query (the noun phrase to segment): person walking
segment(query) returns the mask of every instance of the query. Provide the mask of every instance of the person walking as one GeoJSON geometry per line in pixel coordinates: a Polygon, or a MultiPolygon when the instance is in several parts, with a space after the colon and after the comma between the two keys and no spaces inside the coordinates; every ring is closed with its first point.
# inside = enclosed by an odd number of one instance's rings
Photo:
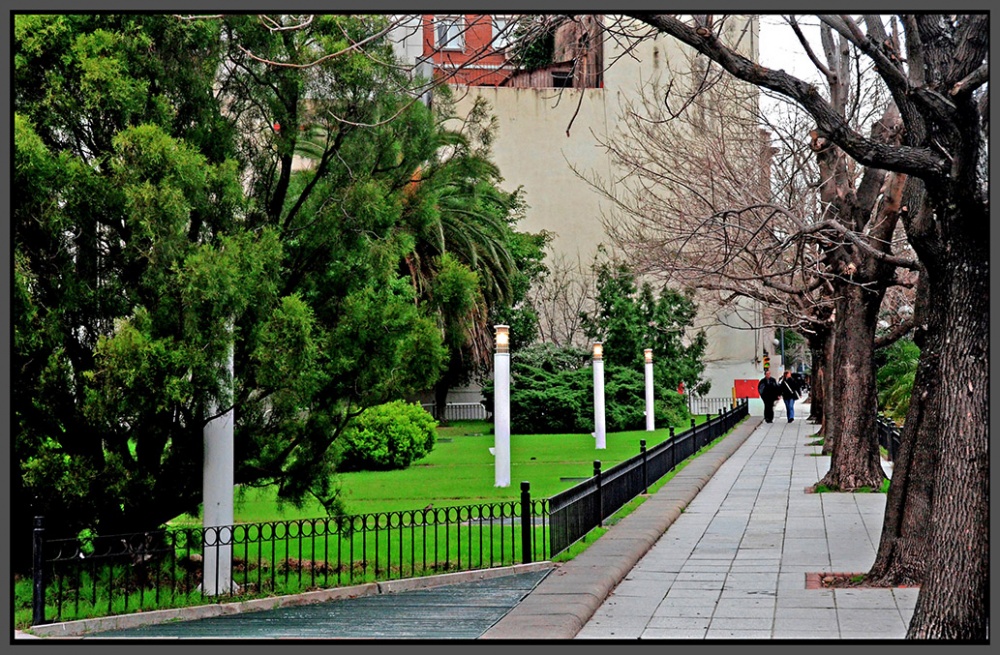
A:
{"type": "Polygon", "coordinates": [[[772,378],[770,368],[764,370],[764,377],[758,382],[758,390],[760,397],[764,404],[764,419],[766,423],[772,423],[774,418],[774,405],[780,396],[781,392],[778,382],[772,378]]]}
{"type": "Polygon", "coordinates": [[[788,423],[791,423],[794,419],[794,403],[799,397],[800,386],[798,381],[793,378],[789,370],[785,370],[779,388],[781,397],[785,405],[788,423]]]}

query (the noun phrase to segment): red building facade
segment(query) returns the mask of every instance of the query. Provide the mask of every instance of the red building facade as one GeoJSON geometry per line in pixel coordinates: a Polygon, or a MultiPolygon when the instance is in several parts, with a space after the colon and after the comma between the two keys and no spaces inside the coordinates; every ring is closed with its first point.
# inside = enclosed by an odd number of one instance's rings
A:
{"type": "Polygon", "coordinates": [[[587,16],[558,25],[553,32],[552,62],[546,66],[530,70],[519,70],[508,58],[508,44],[512,41],[513,17],[500,14],[427,14],[422,17],[423,58],[433,64],[434,76],[448,78],[450,84],[477,86],[502,86],[544,88],[562,87],[591,88],[603,86],[603,49],[599,16],[587,16]]]}
{"type": "Polygon", "coordinates": [[[514,72],[504,52],[510,29],[507,17],[500,15],[466,14],[429,14],[423,16],[423,52],[425,58],[433,62],[435,76],[449,77],[452,84],[483,86],[503,86],[514,72]]]}

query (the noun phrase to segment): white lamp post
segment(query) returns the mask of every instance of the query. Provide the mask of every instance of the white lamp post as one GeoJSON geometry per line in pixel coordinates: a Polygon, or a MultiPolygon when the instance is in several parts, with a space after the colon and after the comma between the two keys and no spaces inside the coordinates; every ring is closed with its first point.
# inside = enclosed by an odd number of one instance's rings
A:
{"type": "Polygon", "coordinates": [[[494,447],[495,467],[495,487],[510,487],[510,365],[509,342],[509,325],[495,325],[496,350],[494,360],[494,376],[495,388],[494,399],[495,443],[494,447]]]}
{"type": "Polygon", "coordinates": [[[595,436],[597,449],[606,449],[604,386],[603,347],[600,341],[593,344],[593,363],[592,361],[594,380],[595,436]]]}
{"type": "Polygon", "coordinates": [[[646,431],[654,431],[654,408],[653,375],[652,349],[648,348],[644,350],[645,362],[645,396],[646,418],[646,431]]]}
{"type": "MultiPolygon", "coordinates": [[[[234,475],[234,412],[231,408],[206,423],[203,429],[203,526],[205,530],[203,566],[203,592],[208,596],[230,593],[234,589],[231,578],[232,558],[232,540],[231,527],[234,521],[234,502],[233,497],[234,475]]],[[[233,344],[230,340],[225,383],[231,393],[233,389],[234,364],[233,359],[233,344]]],[[[208,409],[210,416],[218,413],[220,409],[216,401],[212,401],[208,409]]]]}

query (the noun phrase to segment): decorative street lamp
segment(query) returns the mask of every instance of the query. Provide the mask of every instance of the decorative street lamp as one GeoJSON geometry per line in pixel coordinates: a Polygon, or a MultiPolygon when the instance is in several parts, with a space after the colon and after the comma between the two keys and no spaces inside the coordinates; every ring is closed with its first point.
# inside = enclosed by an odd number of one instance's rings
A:
{"type": "Polygon", "coordinates": [[[654,406],[652,349],[648,348],[644,350],[645,364],[645,396],[646,418],[646,431],[654,431],[654,406]]]}
{"type": "Polygon", "coordinates": [[[604,383],[603,347],[600,341],[593,344],[593,363],[592,361],[594,380],[595,435],[597,449],[606,449],[604,383]]]}
{"type": "Polygon", "coordinates": [[[494,374],[495,390],[494,399],[495,443],[494,447],[495,467],[495,487],[510,487],[510,365],[509,342],[509,325],[495,325],[496,351],[494,357],[494,374]]]}

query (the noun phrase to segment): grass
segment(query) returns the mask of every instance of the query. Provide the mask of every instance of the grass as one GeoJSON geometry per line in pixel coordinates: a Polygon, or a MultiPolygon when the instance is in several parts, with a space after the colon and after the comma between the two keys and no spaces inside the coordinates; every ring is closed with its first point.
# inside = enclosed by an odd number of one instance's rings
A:
{"type": "MultiPolygon", "coordinates": [[[[887,493],[892,480],[887,478],[882,483],[880,487],[876,490],[869,486],[862,486],[852,492],[854,493],[887,493]]],[[[813,493],[843,493],[839,490],[835,490],[824,484],[818,484],[813,487],[813,493]]]]}
{"type": "MultiPolygon", "coordinates": [[[[510,439],[511,483],[509,487],[495,487],[494,459],[488,450],[493,446],[492,423],[485,421],[462,421],[438,429],[438,441],[430,454],[402,470],[341,473],[336,476],[346,513],[351,515],[417,509],[431,505],[438,507],[520,500],[520,481],[529,481],[531,497],[537,499],[550,497],[593,475],[593,462],[599,460],[605,470],[640,453],[639,439],[646,439],[647,450],[669,438],[669,429],[663,428],[650,432],[644,430],[607,433],[605,450],[597,450],[590,434],[512,435],[510,439]]],[[[300,507],[279,503],[274,487],[237,489],[234,512],[235,522],[249,523],[322,517],[326,512],[317,501],[308,500],[300,507]]],[[[172,526],[196,527],[201,525],[201,516],[184,515],[170,522],[172,526]]],[[[706,416],[695,416],[697,425],[705,422],[706,416]]],[[[688,427],[674,429],[679,433],[688,427]]]]}
{"type": "MultiPolygon", "coordinates": [[[[494,487],[494,460],[488,449],[493,446],[492,424],[484,421],[466,421],[439,428],[439,440],[432,452],[405,470],[348,473],[337,476],[349,515],[415,510],[431,505],[435,508],[519,501],[521,479],[530,482],[532,499],[547,498],[592,476],[595,459],[606,469],[639,453],[639,441],[644,438],[648,448],[669,439],[669,429],[609,433],[604,450],[596,450],[592,435],[512,435],[511,440],[511,486],[503,488],[494,487]]],[[[380,577],[370,564],[388,544],[358,543],[359,534],[305,541],[293,550],[294,543],[278,543],[276,549],[262,557],[256,546],[241,553],[234,547],[234,558],[241,557],[251,580],[260,571],[265,579],[284,563],[299,567],[295,573],[261,587],[254,592],[226,598],[230,601],[276,593],[298,593],[316,588],[368,582],[380,577]],[[330,579],[301,579],[302,566],[311,567],[323,560],[322,550],[353,544],[345,566],[351,568],[350,581],[341,581],[339,572],[330,573],[330,579]]],[[[306,503],[298,507],[279,503],[274,489],[239,489],[235,511],[235,522],[251,523],[323,517],[324,511],[318,503],[306,503]]],[[[71,610],[63,606],[64,620],[111,615],[132,611],[196,605],[212,602],[197,592],[184,592],[149,603],[148,592],[146,601],[130,598],[127,609],[121,596],[110,602],[105,592],[97,592],[98,598],[73,601],[71,610]]],[[[401,563],[389,577],[409,577],[429,575],[455,569],[456,543],[432,526],[426,532],[405,534],[401,529],[393,550],[404,554],[418,539],[434,548],[434,561],[401,563]],[[438,559],[438,544],[442,549],[443,561],[438,559]]],[[[475,562],[477,557],[488,557],[489,566],[516,563],[515,545],[519,543],[520,526],[499,535],[485,533],[476,540],[467,536],[457,561],[475,562]],[[493,563],[494,552],[499,552],[500,562],[493,563]]],[[[647,496],[637,497],[553,560],[566,562],[585,550],[611,527],[646,501],[647,496]]],[[[25,629],[31,624],[31,581],[23,580],[15,584],[15,625],[25,629]]],[[[201,517],[188,515],[171,522],[173,527],[201,527],[201,517]]],[[[687,464],[688,460],[650,486],[649,493],[654,493],[687,464]]],[[[49,602],[46,617],[55,616],[55,609],[49,602]]],[[[696,456],[716,444],[722,437],[698,451],[696,456]]],[[[707,417],[697,416],[696,423],[702,424],[707,417]]]]}

